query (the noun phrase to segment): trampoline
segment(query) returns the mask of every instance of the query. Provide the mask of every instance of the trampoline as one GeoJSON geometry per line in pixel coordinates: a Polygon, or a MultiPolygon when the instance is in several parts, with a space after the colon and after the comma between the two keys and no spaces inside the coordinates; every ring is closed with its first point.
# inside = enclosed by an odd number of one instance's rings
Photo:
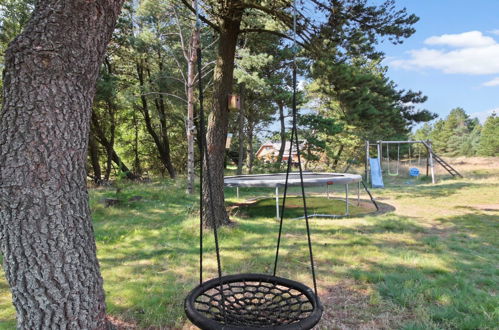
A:
{"type": "MultiPolygon", "coordinates": [[[[360,194],[362,179],[361,175],[345,173],[326,173],[304,172],[303,175],[304,186],[326,186],[328,199],[330,192],[329,185],[345,185],[345,214],[341,215],[335,214],[313,214],[309,217],[340,217],[349,215],[349,184],[357,184],[357,202],[360,203],[360,194]]],[[[284,187],[286,179],[286,173],[276,173],[274,174],[240,175],[236,176],[228,176],[224,177],[224,185],[227,187],[235,187],[237,190],[237,196],[239,199],[239,187],[262,187],[275,188],[276,210],[276,218],[279,218],[280,211],[279,208],[279,187],[284,187]]],[[[288,186],[300,186],[300,174],[294,172],[289,174],[288,186]]],[[[377,206],[371,196],[370,196],[373,203],[377,206]]],[[[367,189],[364,185],[364,187],[368,193],[367,189]]]]}

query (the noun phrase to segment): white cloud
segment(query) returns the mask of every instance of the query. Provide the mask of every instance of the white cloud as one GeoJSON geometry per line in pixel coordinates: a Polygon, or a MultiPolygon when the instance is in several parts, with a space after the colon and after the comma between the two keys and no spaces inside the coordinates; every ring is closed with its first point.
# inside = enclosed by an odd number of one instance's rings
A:
{"type": "Polygon", "coordinates": [[[499,77],[497,77],[493,79],[482,84],[484,86],[488,87],[499,86],[499,77]]]}
{"type": "Polygon", "coordinates": [[[499,114],[499,108],[494,108],[496,109],[492,109],[484,111],[472,113],[469,115],[471,119],[472,118],[478,118],[481,123],[483,124],[487,118],[493,114],[494,112],[497,114],[499,114]]]}
{"type": "Polygon", "coordinates": [[[496,44],[496,41],[492,38],[484,35],[479,31],[472,31],[459,34],[444,34],[440,36],[433,36],[425,40],[424,43],[428,45],[444,45],[454,47],[462,48],[479,47],[483,47],[490,46],[496,44]]]}
{"type": "Polygon", "coordinates": [[[427,68],[439,70],[449,74],[463,74],[478,75],[499,74],[499,44],[492,38],[484,36],[481,32],[474,31],[452,35],[448,34],[429,38],[424,42],[429,45],[441,45],[452,46],[458,49],[445,49],[425,48],[409,51],[410,59],[392,60],[389,64],[395,67],[406,69],[422,69],[427,68]]]}
{"type": "Polygon", "coordinates": [[[499,35],[499,29],[495,29],[495,30],[488,31],[491,33],[497,35],[499,35]]]}

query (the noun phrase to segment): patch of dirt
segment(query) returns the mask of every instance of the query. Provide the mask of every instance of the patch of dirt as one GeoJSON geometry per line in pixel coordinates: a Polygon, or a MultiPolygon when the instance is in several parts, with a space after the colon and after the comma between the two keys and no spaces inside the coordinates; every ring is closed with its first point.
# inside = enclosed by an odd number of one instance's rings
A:
{"type": "Polygon", "coordinates": [[[335,285],[327,287],[321,295],[321,300],[324,306],[324,312],[321,320],[315,329],[340,329],[344,330],[355,329],[394,329],[404,320],[408,318],[408,314],[384,304],[378,300],[375,304],[372,303],[371,295],[368,289],[360,289],[353,280],[345,280],[335,285]]]}
{"type": "Polygon", "coordinates": [[[113,329],[120,330],[134,330],[139,329],[138,325],[137,324],[125,321],[118,318],[117,317],[108,315],[107,318],[108,320],[111,324],[113,329]]]}
{"type": "Polygon", "coordinates": [[[476,209],[479,210],[493,212],[499,212],[499,204],[481,204],[477,205],[471,205],[471,207],[476,209]]]}

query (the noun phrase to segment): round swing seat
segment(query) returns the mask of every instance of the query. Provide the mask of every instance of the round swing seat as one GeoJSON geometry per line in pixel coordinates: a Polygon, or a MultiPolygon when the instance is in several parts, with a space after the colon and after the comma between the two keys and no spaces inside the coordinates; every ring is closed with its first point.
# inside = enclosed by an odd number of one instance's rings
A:
{"type": "Polygon", "coordinates": [[[311,329],[321,318],[323,309],[319,300],[310,288],[301,283],[287,279],[263,274],[235,274],[212,279],[203,283],[191,291],[185,300],[185,312],[191,322],[202,329],[222,329],[226,330],[233,329],[245,330],[258,329],[278,330],[291,329],[311,329]],[[222,285],[223,291],[219,290],[222,285]]]}

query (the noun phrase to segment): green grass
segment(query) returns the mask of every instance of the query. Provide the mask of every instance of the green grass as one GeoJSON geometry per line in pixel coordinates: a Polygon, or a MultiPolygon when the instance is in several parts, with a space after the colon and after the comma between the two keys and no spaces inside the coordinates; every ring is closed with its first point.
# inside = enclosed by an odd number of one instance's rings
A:
{"type": "MultiPolygon", "coordinates": [[[[475,172],[470,178],[442,181],[435,186],[423,183],[407,184],[402,180],[387,189],[372,191],[376,197],[395,208],[392,213],[341,219],[312,219],[311,226],[320,295],[326,309],[319,328],[462,329],[495,329],[499,323],[499,300],[497,296],[499,285],[499,212],[494,207],[499,204],[499,171],[490,169],[475,172]]],[[[198,240],[197,197],[185,195],[182,181],[168,181],[134,185],[125,189],[121,198],[127,200],[134,196],[143,196],[141,200],[107,208],[99,201],[105,197],[114,197],[114,191],[107,189],[92,190],[90,196],[99,258],[105,287],[108,312],[114,317],[142,328],[153,327],[183,327],[187,322],[183,313],[183,298],[198,282],[198,240]]],[[[233,218],[238,224],[220,231],[223,269],[225,273],[248,272],[271,272],[279,223],[274,218],[276,208],[272,198],[244,208],[243,216],[233,218]]],[[[278,274],[312,285],[309,268],[304,221],[285,221],[278,274]]],[[[2,273],[0,281],[0,329],[13,329],[15,314],[7,284],[2,273]]],[[[205,279],[216,275],[216,266],[212,233],[207,233],[205,243],[205,279]]],[[[258,196],[272,196],[273,191],[264,189],[241,189],[241,198],[236,198],[234,189],[227,189],[227,202],[233,204],[258,196]]],[[[326,198],[308,198],[313,209],[322,210],[320,205],[326,198]]],[[[343,196],[342,186],[333,191],[336,197],[343,196]]],[[[343,210],[344,204],[335,200],[332,206],[343,210]]],[[[324,192],[322,188],[306,189],[317,194],[324,192]]],[[[296,200],[287,205],[299,205],[296,200]]]]}
{"type": "MultiPolygon", "coordinates": [[[[306,199],[308,215],[321,214],[344,215],[346,211],[345,200],[329,199],[325,197],[310,197],[306,199]]],[[[239,206],[239,210],[241,213],[237,216],[251,218],[271,218],[276,216],[276,202],[274,198],[263,198],[251,204],[239,206]]],[[[302,197],[287,197],[285,208],[285,216],[288,218],[296,218],[304,216],[303,201],[302,197]]],[[[356,205],[355,203],[349,203],[349,214],[353,216],[371,212],[371,209],[365,209],[356,205]]],[[[280,210],[282,205],[282,199],[281,198],[279,204],[280,210]]]]}

